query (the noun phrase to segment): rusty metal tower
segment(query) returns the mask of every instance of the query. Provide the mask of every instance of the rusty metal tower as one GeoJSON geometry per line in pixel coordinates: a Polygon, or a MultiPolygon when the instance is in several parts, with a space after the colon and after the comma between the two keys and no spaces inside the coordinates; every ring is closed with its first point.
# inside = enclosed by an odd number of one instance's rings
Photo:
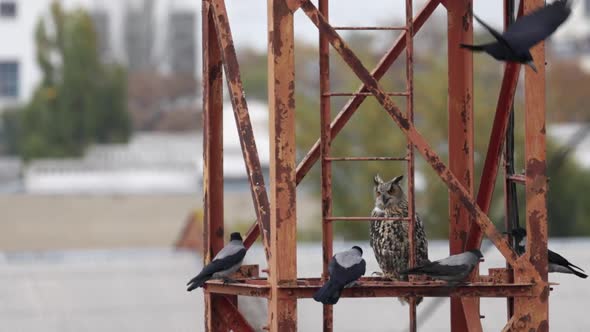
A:
{"type": "MultiPolygon", "coordinates": [[[[242,85],[239,68],[224,0],[202,0],[204,116],[204,209],[206,261],[210,260],[224,245],[223,205],[222,100],[222,70],[226,76],[257,218],[244,239],[247,248],[261,235],[266,255],[269,278],[258,278],[258,266],[243,267],[243,272],[255,277],[240,283],[224,285],[219,282],[208,282],[205,287],[206,315],[206,331],[254,331],[237,309],[237,295],[268,298],[268,330],[284,332],[297,330],[297,299],[311,297],[327,276],[327,264],[332,254],[332,222],[351,220],[368,220],[367,216],[355,217],[339,217],[331,215],[331,163],[341,161],[390,160],[407,162],[409,181],[409,217],[396,222],[408,222],[412,235],[415,214],[413,192],[414,152],[421,154],[449,188],[450,220],[450,250],[452,254],[480,247],[483,236],[487,236],[506,259],[507,268],[490,269],[489,275],[472,275],[470,285],[450,289],[438,283],[415,280],[396,282],[367,277],[361,280],[361,286],[345,289],[343,297],[451,296],[451,331],[481,331],[479,297],[505,297],[510,303],[506,331],[548,331],[547,236],[545,138],[545,54],[543,42],[531,50],[539,72],[525,68],[525,175],[505,174],[505,182],[525,184],[526,195],[526,224],[529,235],[528,252],[519,257],[487,216],[497,176],[521,65],[512,63],[506,64],[483,172],[478,193],[474,191],[473,116],[473,55],[455,46],[461,43],[471,43],[473,38],[472,0],[428,0],[414,17],[412,0],[406,0],[406,25],[398,27],[336,27],[329,24],[328,0],[319,0],[318,8],[310,0],[268,0],[268,80],[270,123],[270,196],[266,191],[242,85]],[[413,125],[413,37],[438,6],[444,6],[448,14],[448,67],[449,165],[445,164],[413,125]],[[294,43],[293,14],[302,10],[318,29],[320,38],[320,107],[321,137],[297,166],[295,156],[294,43]],[[366,97],[374,97],[407,137],[408,149],[404,157],[332,157],[329,152],[331,143],[366,97]],[[297,278],[296,253],[296,186],[319,159],[322,166],[322,230],[324,271],[321,278],[297,278]],[[367,70],[340,36],[338,30],[400,30],[401,34],[372,71],[367,70]],[[329,66],[331,45],[363,83],[354,93],[337,93],[330,91],[329,66]],[[378,82],[405,49],[407,82],[405,92],[385,92],[378,82]],[[334,118],[330,117],[330,97],[349,96],[349,100],[334,118]],[[403,96],[407,99],[404,112],[393,102],[390,96],[403,96]]],[[[517,14],[522,15],[544,4],[544,0],[522,0],[517,14]]],[[[324,307],[323,331],[332,331],[332,306],[324,307]]],[[[416,331],[415,305],[410,305],[410,331],[416,331]]],[[[506,25],[509,21],[508,7],[511,0],[504,0],[506,25]]]]}

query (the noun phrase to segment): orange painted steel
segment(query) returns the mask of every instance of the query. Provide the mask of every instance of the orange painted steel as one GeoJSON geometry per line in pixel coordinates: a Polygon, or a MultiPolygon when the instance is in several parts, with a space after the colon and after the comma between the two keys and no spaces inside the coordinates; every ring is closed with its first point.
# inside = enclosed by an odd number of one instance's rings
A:
{"type": "MultiPolygon", "coordinates": [[[[223,189],[221,69],[225,71],[238,127],[258,222],[250,228],[244,241],[249,248],[264,229],[263,241],[268,259],[268,278],[255,277],[232,284],[210,281],[205,286],[207,331],[235,330],[248,331],[254,330],[237,309],[237,295],[268,298],[269,322],[265,329],[273,331],[295,331],[297,327],[297,298],[310,298],[327,277],[327,265],[332,255],[332,221],[369,221],[370,217],[332,217],[331,163],[336,161],[396,160],[408,162],[408,191],[409,215],[398,222],[409,222],[410,265],[415,265],[414,242],[414,148],[420,153],[449,187],[451,212],[451,252],[460,252],[462,248],[478,248],[484,232],[515,270],[513,280],[509,269],[492,269],[489,276],[473,275],[469,285],[450,288],[441,283],[413,279],[409,282],[393,282],[378,278],[361,277],[360,286],[344,289],[342,297],[447,296],[462,298],[452,303],[453,331],[480,331],[478,301],[480,297],[514,297],[514,314],[505,329],[548,330],[548,310],[546,198],[545,131],[544,49],[542,43],[531,51],[541,71],[536,75],[527,68],[525,81],[526,171],[524,176],[509,175],[508,180],[525,183],[527,199],[527,228],[529,232],[529,252],[520,258],[497,231],[487,215],[499,163],[506,125],[516,86],[520,65],[507,64],[484,168],[484,174],[476,203],[473,197],[473,74],[471,53],[450,47],[455,44],[472,41],[471,0],[449,1],[428,1],[414,19],[412,0],[406,0],[406,27],[394,27],[402,32],[392,47],[372,72],[368,71],[338,34],[339,29],[387,30],[393,27],[332,27],[328,21],[328,0],[319,0],[319,9],[308,0],[268,0],[269,57],[268,66],[270,124],[270,195],[265,190],[243,90],[224,0],[203,0],[204,158],[204,187],[206,262],[223,246],[223,189]],[[413,124],[413,37],[440,2],[449,11],[449,166],[445,165],[413,124]],[[297,167],[295,161],[294,47],[293,13],[301,9],[318,28],[320,39],[320,138],[297,167]],[[408,151],[406,157],[330,157],[330,144],[367,96],[374,97],[408,138],[408,151]],[[322,248],[323,272],[321,278],[297,278],[296,255],[296,186],[319,158],[322,165],[322,248]],[[364,84],[354,93],[330,93],[329,64],[329,48],[330,44],[364,84]],[[406,54],[407,91],[400,93],[384,92],[378,81],[405,48],[406,54]],[[352,96],[334,120],[330,116],[330,97],[352,96]],[[406,112],[402,112],[391,99],[391,95],[406,96],[406,112]]],[[[333,331],[332,307],[324,306],[323,331],[333,331]]],[[[519,16],[542,4],[542,0],[524,0],[519,16]]],[[[416,312],[414,303],[410,308],[410,331],[416,331],[416,312]]]]}
{"type": "MultiPolygon", "coordinates": [[[[204,263],[208,263],[224,247],[223,210],[223,154],[219,153],[223,147],[223,104],[222,73],[221,69],[222,63],[220,49],[216,35],[212,12],[208,3],[203,1],[202,16],[203,50],[203,117],[203,165],[204,169],[203,178],[204,232],[204,263]]],[[[220,332],[224,330],[214,313],[214,308],[222,304],[226,300],[217,295],[205,293],[205,328],[207,332],[220,332]]]]}
{"type": "Polygon", "coordinates": [[[227,13],[225,6],[224,0],[211,0],[211,9],[213,10],[219,45],[222,51],[223,66],[227,81],[230,99],[232,103],[237,129],[239,133],[240,141],[247,174],[250,185],[251,193],[257,218],[258,228],[263,230],[263,243],[267,260],[270,258],[270,220],[269,211],[270,207],[255,141],[252,127],[249,116],[247,104],[240,75],[239,65],[237,59],[227,13]]]}
{"type": "MultiPolygon", "coordinates": [[[[473,180],[474,174],[474,125],[473,102],[473,53],[460,48],[458,44],[473,44],[473,0],[456,0],[447,3],[448,39],[448,132],[449,168],[469,193],[473,196],[474,190],[473,180]]],[[[473,216],[463,205],[459,196],[450,191],[449,196],[449,248],[450,254],[458,254],[463,252],[469,229],[473,216]]],[[[479,302],[477,298],[464,299],[458,298],[450,298],[451,331],[482,331],[479,309],[479,302]]]]}
{"type": "Polygon", "coordinates": [[[268,59],[268,82],[270,142],[270,219],[271,223],[270,236],[271,257],[269,267],[269,282],[271,286],[271,294],[268,304],[269,327],[271,331],[292,332],[297,331],[297,299],[285,295],[285,291],[279,288],[280,285],[296,284],[297,272],[296,247],[296,180],[295,109],[294,38],[293,15],[285,0],[268,0],[268,7],[269,54],[268,59]]]}

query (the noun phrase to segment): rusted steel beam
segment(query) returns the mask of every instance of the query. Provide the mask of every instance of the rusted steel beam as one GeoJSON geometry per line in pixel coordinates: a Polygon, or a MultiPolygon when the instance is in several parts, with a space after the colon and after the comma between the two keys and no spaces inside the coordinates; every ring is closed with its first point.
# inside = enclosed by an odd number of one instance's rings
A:
{"type": "MultiPolygon", "coordinates": [[[[481,285],[483,284],[473,284],[464,286],[450,287],[443,283],[420,284],[412,285],[409,284],[405,285],[365,285],[343,289],[342,297],[390,297],[409,296],[414,297],[418,296],[423,297],[503,297],[509,296],[522,297],[530,297],[533,293],[533,286],[529,284],[481,285]]],[[[311,298],[320,286],[284,287],[281,289],[288,290],[285,295],[300,298],[311,298]]]]}
{"type": "MultiPolygon", "coordinates": [[[[202,8],[203,73],[203,129],[204,134],[203,143],[203,201],[204,213],[203,220],[204,224],[203,231],[204,254],[203,258],[205,265],[224,247],[223,184],[223,109],[222,61],[219,44],[216,36],[212,14],[208,2],[202,1],[202,8]]],[[[218,296],[205,294],[205,330],[209,332],[219,332],[224,330],[219,322],[221,319],[213,309],[221,300],[218,296]]]]}
{"type": "Polygon", "coordinates": [[[259,228],[263,230],[263,243],[267,260],[270,256],[269,246],[270,240],[270,221],[269,212],[270,206],[256,145],[240,74],[239,65],[236,54],[224,0],[211,0],[211,8],[214,13],[215,24],[219,44],[222,50],[223,66],[226,76],[229,93],[233,108],[237,129],[240,134],[239,136],[253,201],[259,228]]]}
{"type": "MultiPolygon", "coordinates": [[[[350,99],[336,116],[331,124],[331,139],[334,139],[368,95],[371,95],[363,84],[353,93],[354,97],[350,99]]],[[[398,38],[393,45],[379,62],[376,68],[372,71],[372,75],[378,79],[382,78],[404,49],[406,45],[406,30],[398,38]]],[[[320,158],[320,140],[318,139],[308,153],[298,165],[297,168],[296,182],[298,185],[315,163],[320,158]]],[[[414,34],[416,34],[437,7],[441,0],[429,0],[424,6],[414,20],[413,25],[414,34]]],[[[244,242],[247,247],[256,241],[260,233],[259,227],[251,227],[247,233],[244,242]]],[[[290,2],[297,2],[296,7],[298,9],[300,5],[300,0],[294,0],[290,2]]]]}
{"type": "Polygon", "coordinates": [[[511,175],[507,176],[507,179],[513,182],[521,184],[525,184],[525,182],[526,180],[524,175],[516,174],[511,175]]]}
{"type": "MultiPolygon", "coordinates": [[[[525,173],[526,179],[525,186],[526,208],[527,248],[526,254],[522,258],[530,262],[541,279],[537,286],[542,291],[539,296],[524,299],[515,298],[515,321],[521,321],[526,318],[523,330],[542,332],[549,330],[548,316],[549,302],[549,288],[547,276],[548,261],[547,254],[547,188],[545,102],[546,98],[545,63],[545,44],[541,42],[530,50],[538,70],[537,74],[530,68],[525,68],[525,173]]],[[[524,0],[524,15],[544,5],[544,0],[524,0]]],[[[519,271],[516,267],[515,282],[521,282],[527,279],[531,279],[531,271],[519,271]]]]}
{"type": "MultiPolygon", "coordinates": [[[[323,93],[322,96],[331,96],[335,97],[348,96],[372,96],[372,94],[367,92],[342,93],[338,92],[326,92],[328,93],[323,93]]],[[[386,94],[389,96],[408,96],[409,92],[387,92],[386,94]]]]}
{"type": "MultiPolygon", "coordinates": [[[[474,166],[473,73],[473,54],[459,47],[460,43],[473,44],[473,19],[472,15],[473,5],[472,0],[455,0],[447,3],[448,59],[448,134],[449,168],[469,193],[472,197],[474,190],[473,180],[474,166]]],[[[474,216],[464,207],[459,196],[450,191],[449,196],[449,250],[451,255],[463,252],[469,229],[474,216]]],[[[450,298],[451,331],[482,331],[479,309],[479,300],[475,298],[464,299],[450,298]],[[463,302],[470,302],[464,306],[463,302]]]]}
{"type": "Polygon", "coordinates": [[[403,31],[407,30],[407,26],[391,26],[387,27],[383,26],[334,26],[335,31],[336,30],[359,30],[363,31],[374,30],[392,30],[403,31]]]}
{"type": "Polygon", "coordinates": [[[377,220],[398,221],[410,222],[408,221],[412,220],[408,217],[405,218],[401,217],[367,217],[365,216],[359,217],[337,216],[329,216],[331,217],[326,217],[323,219],[330,221],[356,221],[367,222],[377,220]]]}
{"type": "MultiPolygon", "coordinates": [[[[520,71],[520,64],[516,63],[506,63],[505,70],[499,96],[494,120],[483,170],[482,173],[477,198],[477,205],[486,213],[488,213],[492,198],[499,166],[502,154],[502,147],[504,143],[509,117],[511,111],[520,71]]],[[[465,246],[465,250],[480,248],[483,235],[478,223],[472,223],[465,246]]],[[[523,5],[521,0],[518,15],[522,16],[523,5]]]]}
{"type": "Polygon", "coordinates": [[[237,280],[244,279],[259,278],[259,265],[242,265],[231,277],[232,279],[237,280]]]}
{"type": "Polygon", "coordinates": [[[313,3],[308,1],[302,4],[301,8],[316,26],[328,36],[331,44],[355,73],[374,95],[379,102],[423,156],[427,162],[436,171],[452,192],[458,195],[462,203],[471,214],[475,215],[475,219],[492,242],[510,263],[521,268],[532,268],[527,262],[517,261],[518,256],[496,228],[487,216],[474,202],[472,197],[429,145],[424,138],[393,102],[383,91],[376,79],[364,68],[361,62],[337,33],[325,20],[313,3]]]}
{"type": "MultiPolygon", "coordinates": [[[[520,64],[514,63],[507,63],[505,68],[504,75],[497,106],[486,157],[484,164],[477,197],[478,204],[482,210],[487,213],[490,207],[499,166],[502,154],[502,149],[515,92],[517,86],[520,69],[520,64]]],[[[478,224],[474,223],[470,228],[468,238],[465,245],[466,250],[474,249],[480,247],[483,235],[478,224]]]]}
{"type": "MultiPolygon", "coordinates": [[[[331,138],[334,139],[368,95],[362,94],[370,92],[364,84],[357,89],[355,93],[360,94],[350,99],[335,117],[331,124],[331,138]]],[[[406,37],[407,31],[402,32],[393,45],[379,62],[377,66],[371,73],[377,80],[381,79],[402,52],[406,46],[406,37]]],[[[299,184],[315,163],[320,158],[320,140],[318,140],[299,164],[297,168],[297,183],[299,184]]],[[[416,34],[438,6],[440,0],[429,0],[424,6],[414,20],[413,23],[414,34],[416,34]]]]}
{"type": "Polygon", "coordinates": [[[224,326],[223,331],[246,332],[254,332],[255,330],[241,314],[238,310],[237,306],[233,304],[229,296],[225,295],[218,295],[221,299],[215,305],[214,309],[220,319],[219,320],[224,326]]]}
{"type": "MultiPolygon", "coordinates": [[[[408,282],[392,281],[381,278],[364,277],[359,280],[359,286],[344,289],[342,297],[387,297],[410,296],[433,297],[505,297],[509,296],[522,297],[529,297],[537,295],[535,284],[523,282],[515,283],[499,283],[477,282],[450,288],[445,282],[429,281],[420,281],[408,282]]],[[[258,279],[224,285],[220,280],[208,281],[205,285],[206,292],[221,294],[232,294],[256,297],[270,297],[271,285],[264,279],[258,279]]],[[[319,278],[303,278],[297,280],[296,284],[277,286],[281,291],[280,296],[286,298],[311,298],[316,291],[321,287],[324,281],[319,278]]]]}
{"type": "Polygon", "coordinates": [[[268,302],[269,327],[271,331],[292,332],[297,331],[297,300],[282,297],[283,291],[278,288],[279,285],[294,283],[297,277],[296,242],[296,181],[295,107],[294,40],[293,13],[289,9],[285,0],[268,0],[268,33],[269,39],[268,70],[270,145],[270,168],[271,198],[270,203],[271,235],[270,244],[272,255],[270,261],[270,276],[271,296],[268,302]]]}
{"type": "Polygon", "coordinates": [[[406,161],[410,158],[406,157],[329,157],[324,159],[332,161],[406,161]]]}
{"type": "MultiPolygon", "coordinates": [[[[414,151],[413,146],[410,140],[406,138],[407,160],[407,177],[408,190],[407,195],[409,224],[408,222],[409,258],[409,267],[413,268],[416,263],[415,225],[416,220],[415,201],[415,196],[414,151]]],[[[406,100],[406,114],[410,122],[414,122],[413,96],[413,39],[414,35],[413,18],[413,0],[405,0],[406,14],[406,70],[406,90],[408,94],[406,100]]],[[[416,332],[417,328],[416,297],[411,297],[409,303],[409,332],[416,332]]]]}
{"type": "Polygon", "coordinates": [[[214,280],[216,281],[208,281],[204,287],[207,293],[235,295],[254,297],[263,297],[268,298],[270,295],[270,286],[267,284],[259,285],[261,284],[252,284],[246,281],[246,282],[224,284],[220,281],[214,280]]]}
{"type": "MultiPolygon", "coordinates": [[[[330,90],[330,44],[326,37],[321,33],[319,33],[319,71],[320,93],[321,97],[320,102],[320,124],[321,178],[322,208],[322,280],[329,280],[329,273],[328,266],[333,254],[333,224],[329,219],[332,215],[332,174],[330,153],[331,145],[330,125],[331,121],[331,99],[328,93],[330,90]]],[[[323,332],[333,332],[333,309],[332,305],[323,305],[323,332]]],[[[328,20],[329,16],[329,0],[319,0],[319,10],[328,20]]]]}

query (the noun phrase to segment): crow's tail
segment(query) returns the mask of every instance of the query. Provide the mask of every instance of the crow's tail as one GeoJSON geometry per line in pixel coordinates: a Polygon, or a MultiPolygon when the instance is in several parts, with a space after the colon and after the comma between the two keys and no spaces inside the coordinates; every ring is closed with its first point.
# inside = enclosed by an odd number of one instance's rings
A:
{"type": "Polygon", "coordinates": [[[329,304],[333,305],[337,303],[340,297],[343,286],[337,284],[331,280],[328,280],[314,295],[313,299],[324,304],[329,304]]]}
{"type": "Polygon", "coordinates": [[[468,49],[472,51],[479,52],[484,51],[484,49],[483,45],[476,45],[460,44],[460,47],[463,48],[468,49]]]}
{"type": "Polygon", "coordinates": [[[585,270],[575,265],[570,262],[568,262],[569,266],[568,267],[572,268],[572,267],[577,269],[583,272],[585,272],[585,270]]]}
{"type": "Polygon", "coordinates": [[[588,275],[585,275],[587,274],[574,270],[576,269],[571,268],[569,269],[573,272],[572,273],[579,277],[584,279],[588,277],[588,275]]]}
{"type": "Polygon", "coordinates": [[[208,280],[213,276],[210,275],[197,275],[197,276],[190,280],[187,284],[187,286],[190,286],[187,289],[189,292],[199,287],[200,287],[208,280]]]}

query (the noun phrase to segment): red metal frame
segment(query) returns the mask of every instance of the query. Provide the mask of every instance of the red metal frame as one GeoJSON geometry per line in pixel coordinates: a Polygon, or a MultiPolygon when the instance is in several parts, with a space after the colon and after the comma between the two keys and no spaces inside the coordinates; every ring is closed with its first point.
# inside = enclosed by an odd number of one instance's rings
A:
{"type": "MultiPolygon", "coordinates": [[[[520,65],[507,64],[494,122],[492,135],[476,203],[473,198],[473,76],[471,54],[451,46],[472,40],[471,0],[449,1],[430,0],[413,19],[412,0],[406,0],[406,27],[332,27],[328,20],[328,0],[319,0],[319,9],[308,0],[268,0],[269,55],[268,60],[271,158],[270,173],[270,196],[266,193],[244,95],[224,0],[203,0],[204,158],[204,189],[206,262],[223,246],[222,104],[221,69],[225,71],[258,220],[246,234],[245,244],[249,247],[261,233],[268,260],[269,279],[251,278],[237,284],[224,285],[218,282],[209,282],[205,287],[207,331],[222,331],[231,328],[237,331],[253,330],[237,309],[237,295],[265,297],[269,299],[269,324],[266,328],[272,331],[295,331],[297,327],[297,298],[310,298],[327,276],[327,265],[332,255],[332,221],[369,221],[368,217],[332,217],[331,163],[337,161],[393,160],[408,162],[408,186],[409,216],[398,221],[410,223],[410,266],[415,264],[413,236],[415,215],[414,190],[414,147],[450,188],[451,230],[450,248],[452,253],[479,247],[484,232],[515,270],[514,282],[508,269],[493,269],[488,276],[473,275],[470,285],[455,288],[441,287],[440,283],[415,280],[408,282],[392,282],[377,278],[362,278],[360,286],[344,290],[344,297],[415,296],[454,296],[451,313],[454,331],[480,331],[478,297],[514,297],[514,314],[506,328],[516,327],[544,331],[548,329],[547,318],[548,306],[546,205],[544,83],[544,68],[535,75],[527,68],[525,82],[526,172],[524,177],[510,176],[525,183],[527,196],[527,227],[529,231],[529,252],[520,258],[497,231],[487,215],[500,159],[507,119],[516,87],[520,65]],[[412,123],[413,117],[413,37],[440,3],[444,4],[449,14],[449,166],[445,165],[412,123]],[[293,12],[301,9],[318,28],[320,35],[320,138],[297,167],[295,162],[294,43],[293,12]],[[330,144],[367,96],[374,96],[409,139],[407,155],[403,157],[330,157],[330,144]],[[322,215],[323,269],[322,278],[296,279],[296,186],[320,157],[322,166],[322,215]],[[361,30],[402,30],[401,35],[372,72],[365,68],[336,31],[361,30]],[[329,66],[329,48],[330,44],[364,84],[354,93],[335,93],[330,91],[329,66]],[[407,87],[405,92],[385,92],[378,82],[405,47],[407,87]],[[333,120],[330,116],[330,97],[350,96],[349,101],[333,120]],[[401,111],[389,96],[406,96],[406,112],[401,111]]],[[[324,306],[324,331],[333,331],[332,306],[324,306]]],[[[541,44],[533,49],[533,56],[541,69],[544,62],[544,50],[541,44]]],[[[519,15],[541,4],[542,0],[524,0],[519,15]]],[[[410,331],[416,330],[415,303],[410,308],[410,331]]]]}

